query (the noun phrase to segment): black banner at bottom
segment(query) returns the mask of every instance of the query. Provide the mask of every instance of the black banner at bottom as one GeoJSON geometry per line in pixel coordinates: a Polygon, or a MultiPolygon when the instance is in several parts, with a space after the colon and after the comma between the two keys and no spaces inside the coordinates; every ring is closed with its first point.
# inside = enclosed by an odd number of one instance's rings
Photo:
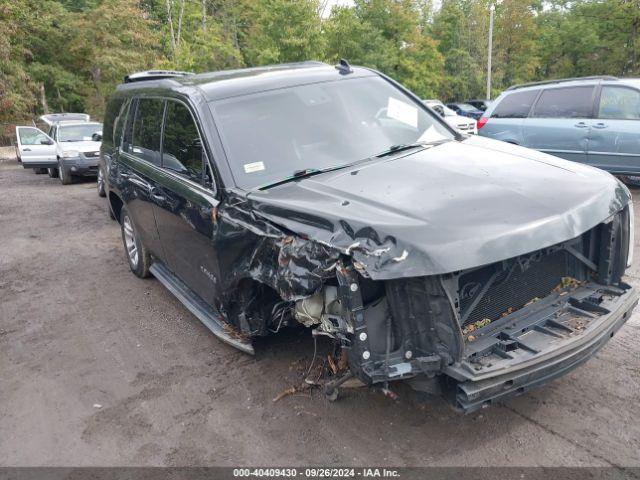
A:
{"type": "Polygon", "coordinates": [[[640,467],[625,468],[621,467],[377,467],[336,467],[302,466],[300,467],[0,467],[0,480],[188,480],[247,479],[375,479],[418,480],[583,480],[627,479],[640,480],[640,467]]]}

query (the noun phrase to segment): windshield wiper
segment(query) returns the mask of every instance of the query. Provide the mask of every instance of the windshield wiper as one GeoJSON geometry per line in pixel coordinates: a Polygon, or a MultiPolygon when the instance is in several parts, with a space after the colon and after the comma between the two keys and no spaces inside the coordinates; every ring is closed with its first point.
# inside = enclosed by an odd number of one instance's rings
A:
{"type": "Polygon", "coordinates": [[[350,164],[345,164],[326,168],[322,169],[310,168],[296,170],[292,172],[291,176],[285,178],[277,181],[273,183],[262,186],[257,189],[261,190],[266,190],[271,188],[277,186],[294,181],[301,179],[308,178],[320,174],[338,170],[341,169],[346,168],[353,165],[353,163],[348,163],[350,164]]]}
{"type": "Polygon", "coordinates": [[[419,148],[423,148],[435,146],[449,141],[450,140],[445,138],[441,139],[432,141],[419,141],[414,143],[408,144],[398,144],[390,146],[389,149],[375,155],[376,158],[380,158],[404,151],[419,148]]]}
{"type": "Polygon", "coordinates": [[[401,144],[393,145],[387,150],[354,162],[326,168],[322,169],[310,168],[302,169],[293,171],[290,176],[276,182],[259,187],[258,190],[265,190],[293,181],[313,176],[324,173],[355,166],[375,158],[380,158],[403,151],[431,146],[448,141],[447,139],[430,142],[418,142],[410,144],[401,144]]]}
{"type": "Polygon", "coordinates": [[[380,158],[393,154],[412,149],[424,147],[427,143],[417,142],[412,144],[398,144],[390,146],[389,149],[374,155],[375,157],[380,158]]]}

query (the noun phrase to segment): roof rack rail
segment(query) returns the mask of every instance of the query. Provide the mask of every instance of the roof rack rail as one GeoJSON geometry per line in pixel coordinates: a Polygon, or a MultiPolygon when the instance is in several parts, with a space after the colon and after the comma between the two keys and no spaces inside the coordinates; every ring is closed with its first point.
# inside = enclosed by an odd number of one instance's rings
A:
{"type": "Polygon", "coordinates": [[[124,83],[129,83],[141,81],[154,80],[169,78],[180,77],[194,75],[193,72],[180,71],[162,70],[149,70],[147,71],[135,72],[124,77],[124,83]]]}
{"type": "Polygon", "coordinates": [[[603,75],[601,76],[571,77],[571,78],[558,79],[542,81],[526,83],[511,86],[504,91],[508,91],[527,87],[552,84],[574,81],[585,80],[619,80],[618,77],[612,76],[603,75]]]}
{"type": "Polygon", "coordinates": [[[55,113],[41,115],[38,119],[50,126],[56,123],[59,123],[65,121],[80,121],[89,122],[90,118],[89,114],[65,112],[55,113]]]}

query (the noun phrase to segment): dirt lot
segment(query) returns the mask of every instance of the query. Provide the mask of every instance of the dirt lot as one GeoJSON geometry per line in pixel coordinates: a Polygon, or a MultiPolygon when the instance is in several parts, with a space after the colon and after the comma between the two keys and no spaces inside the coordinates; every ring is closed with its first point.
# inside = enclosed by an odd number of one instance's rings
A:
{"type": "MultiPolygon", "coordinates": [[[[15,160],[0,160],[0,449],[0,465],[114,466],[119,465],[418,465],[547,465],[640,466],[640,313],[636,312],[626,326],[587,364],[542,389],[467,417],[454,413],[442,402],[419,404],[403,389],[397,402],[364,388],[347,391],[337,403],[329,403],[318,393],[290,396],[273,403],[272,398],[299,381],[311,358],[313,344],[307,332],[291,332],[259,342],[252,358],[221,343],[154,279],[140,280],[131,274],[125,261],[118,225],[107,218],[105,200],[97,196],[94,181],[63,187],[58,180],[23,169],[15,160]]],[[[636,245],[636,261],[629,282],[640,285],[640,251],[636,245]]]]}

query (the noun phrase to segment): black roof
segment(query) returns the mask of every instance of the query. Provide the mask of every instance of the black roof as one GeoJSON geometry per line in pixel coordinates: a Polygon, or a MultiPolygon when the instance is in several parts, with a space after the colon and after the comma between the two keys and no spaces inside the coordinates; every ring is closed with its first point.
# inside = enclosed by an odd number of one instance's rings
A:
{"type": "MultiPolygon", "coordinates": [[[[377,75],[373,71],[359,67],[352,67],[349,74],[325,63],[309,61],[309,62],[292,63],[242,69],[229,70],[189,75],[180,72],[176,75],[162,75],[159,79],[150,74],[147,79],[138,78],[137,81],[125,83],[118,86],[117,91],[123,91],[162,88],[172,90],[183,91],[193,88],[199,90],[208,101],[243,95],[268,90],[318,82],[372,76],[377,75]]],[[[132,74],[128,77],[134,77],[139,74],[132,74]]],[[[147,72],[140,72],[141,76],[147,72]]]]}

